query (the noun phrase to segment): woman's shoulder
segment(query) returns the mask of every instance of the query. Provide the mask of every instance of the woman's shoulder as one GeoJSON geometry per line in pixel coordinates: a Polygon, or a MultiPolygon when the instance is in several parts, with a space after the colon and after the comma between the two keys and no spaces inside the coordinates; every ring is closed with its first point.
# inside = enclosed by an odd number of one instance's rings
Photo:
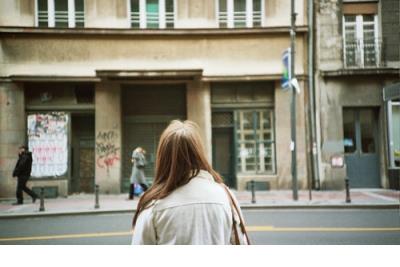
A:
{"type": "Polygon", "coordinates": [[[157,211],[163,210],[169,208],[180,206],[196,205],[196,204],[225,205],[229,204],[227,195],[221,184],[219,184],[213,181],[199,177],[193,177],[189,183],[174,190],[170,195],[165,198],[158,201],[155,206],[154,210],[157,211]]]}

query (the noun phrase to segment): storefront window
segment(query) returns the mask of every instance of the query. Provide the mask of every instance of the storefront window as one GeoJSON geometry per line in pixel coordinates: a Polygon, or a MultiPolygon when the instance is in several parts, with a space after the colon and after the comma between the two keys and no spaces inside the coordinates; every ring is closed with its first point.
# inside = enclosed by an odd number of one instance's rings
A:
{"type": "Polygon", "coordinates": [[[236,112],[236,121],[237,123],[236,128],[238,153],[237,157],[237,170],[241,173],[275,173],[275,160],[273,122],[273,110],[240,110],[236,112]]]}

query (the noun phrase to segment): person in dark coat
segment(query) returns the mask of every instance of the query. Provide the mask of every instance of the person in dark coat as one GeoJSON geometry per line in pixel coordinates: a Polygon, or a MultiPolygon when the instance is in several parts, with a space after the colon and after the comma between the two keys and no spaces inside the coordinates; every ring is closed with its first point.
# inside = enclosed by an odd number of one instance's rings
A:
{"type": "Polygon", "coordinates": [[[27,150],[29,149],[25,146],[19,146],[19,158],[13,172],[13,177],[17,177],[17,187],[16,194],[17,202],[13,205],[19,205],[23,204],[23,191],[27,193],[28,195],[32,197],[32,202],[34,203],[38,196],[30,189],[26,185],[29,179],[31,174],[32,162],[32,153],[27,150]]]}

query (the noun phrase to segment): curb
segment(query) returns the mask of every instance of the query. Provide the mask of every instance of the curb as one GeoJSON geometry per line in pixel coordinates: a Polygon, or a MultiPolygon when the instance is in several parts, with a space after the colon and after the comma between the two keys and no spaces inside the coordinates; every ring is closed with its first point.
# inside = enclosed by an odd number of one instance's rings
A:
{"type": "Polygon", "coordinates": [[[305,204],[271,205],[243,204],[240,209],[248,210],[271,209],[269,210],[277,209],[333,209],[400,209],[400,204],[305,204]]]}
{"type": "MultiPolygon", "coordinates": [[[[281,209],[285,210],[296,209],[300,209],[304,210],[311,209],[398,209],[400,212],[400,204],[324,204],[318,204],[278,205],[252,204],[243,204],[240,206],[242,210],[276,210],[281,209]]],[[[106,214],[129,213],[134,213],[137,209],[107,209],[103,210],[98,210],[69,211],[59,212],[41,212],[37,211],[29,213],[11,214],[0,214],[0,220],[5,219],[30,218],[35,217],[46,217],[69,216],[73,216],[96,215],[106,214]]]]}
{"type": "Polygon", "coordinates": [[[41,212],[37,211],[29,213],[11,214],[0,214],[0,220],[5,219],[29,218],[36,217],[48,217],[69,216],[74,216],[95,215],[107,214],[124,213],[132,213],[136,211],[136,209],[114,209],[110,210],[91,210],[75,211],[53,212],[41,212]]]}

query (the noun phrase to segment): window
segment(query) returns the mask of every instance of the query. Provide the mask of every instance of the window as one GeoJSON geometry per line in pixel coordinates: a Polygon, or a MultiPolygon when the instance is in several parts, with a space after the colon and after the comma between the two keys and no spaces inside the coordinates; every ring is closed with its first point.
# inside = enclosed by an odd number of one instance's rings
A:
{"type": "Polygon", "coordinates": [[[343,141],[344,147],[344,152],[347,153],[354,153],[356,150],[356,132],[355,125],[356,125],[355,121],[356,119],[354,110],[350,109],[344,109],[343,112],[343,125],[344,137],[343,141]]]}
{"type": "Polygon", "coordinates": [[[264,0],[218,0],[218,18],[220,27],[236,28],[247,27],[249,28],[254,27],[258,27],[262,26],[263,13],[264,7],[264,0]]]}
{"type": "Polygon", "coordinates": [[[347,154],[373,154],[377,153],[377,120],[378,122],[377,112],[375,109],[367,108],[343,108],[343,138],[344,152],[347,154]]]}
{"type": "Polygon", "coordinates": [[[381,42],[378,38],[377,21],[377,15],[372,14],[360,15],[344,15],[343,20],[344,57],[345,67],[375,67],[380,65],[380,60],[381,42]]]}
{"type": "Polygon", "coordinates": [[[238,152],[237,155],[237,169],[239,173],[263,174],[268,173],[275,173],[275,145],[273,111],[265,109],[261,109],[257,110],[239,110],[235,112],[237,143],[238,152]]]}
{"type": "Polygon", "coordinates": [[[175,23],[174,0],[129,0],[130,8],[130,19],[132,28],[173,28],[175,23]]]}
{"type": "Polygon", "coordinates": [[[392,161],[391,167],[400,168],[400,101],[392,101],[389,106],[389,110],[391,121],[388,131],[390,131],[391,140],[390,141],[390,145],[389,152],[390,150],[392,154],[391,156],[393,163],[392,161]]]}
{"type": "Polygon", "coordinates": [[[36,3],[37,16],[36,17],[36,25],[40,27],[50,27],[65,28],[84,27],[84,0],[37,0],[36,3]]]}

